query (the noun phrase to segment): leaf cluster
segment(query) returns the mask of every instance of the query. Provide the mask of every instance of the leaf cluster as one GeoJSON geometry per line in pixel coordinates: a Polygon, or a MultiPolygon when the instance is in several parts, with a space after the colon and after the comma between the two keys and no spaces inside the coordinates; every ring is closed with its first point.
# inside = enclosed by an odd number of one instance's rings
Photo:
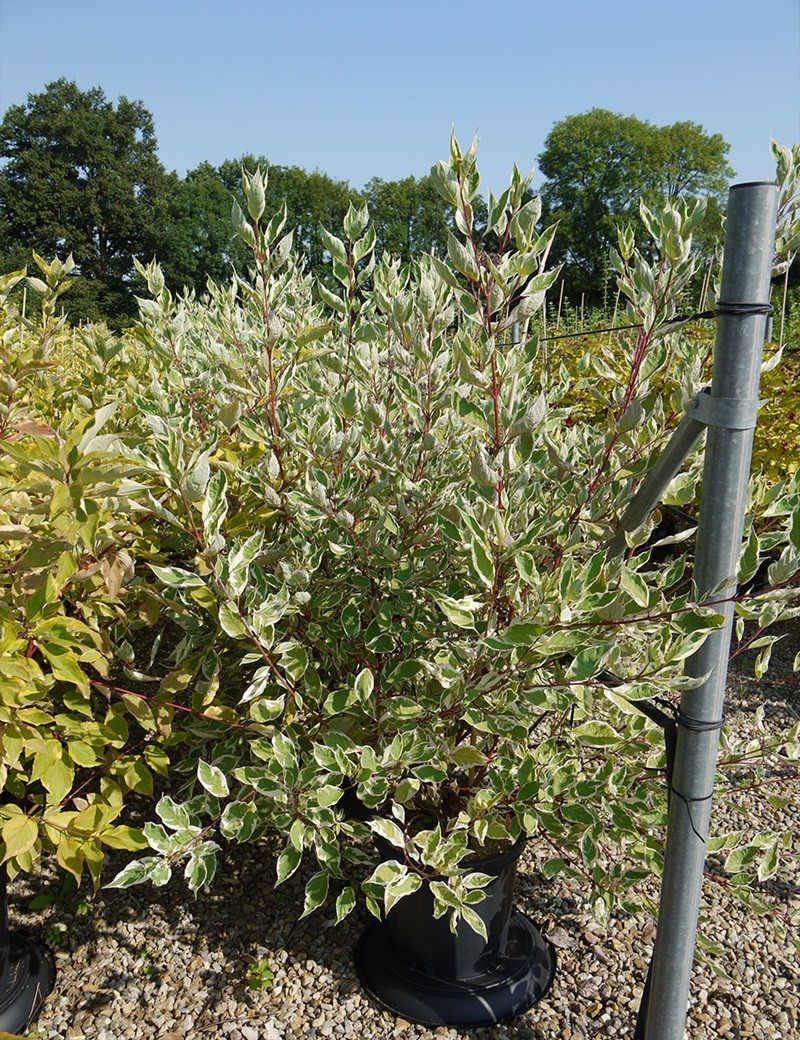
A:
{"type": "MultiPolygon", "coordinates": [[[[147,536],[134,517],[131,498],[139,488],[126,461],[113,448],[115,437],[102,432],[119,408],[103,385],[103,404],[97,410],[79,371],[70,372],[60,358],[75,351],[75,334],[54,316],[55,303],[69,282],[71,264],[35,258],[43,277],[30,277],[27,283],[43,297],[39,321],[22,317],[8,292],[26,276],[24,270],[4,278],[0,326],[3,396],[0,412],[0,672],[2,678],[0,787],[0,833],[2,857],[10,875],[31,869],[42,853],[54,853],[61,867],[79,879],[85,867],[97,885],[105,848],[139,849],[145,844],[142,835],[120,819],[127,793],[151,794],[153,771],[164,772],[167,759],[161,747],[141,737],[136,711],[131,713],[121,701],[111,703],[107,692],[116,642],[129,628],[126,610],[135,615],[142,606],[134,587],[135,557],[147,547],[147,536]],[[68,387],[63,408],[55,391],[62,380],[68,387]]],[[[98,330],[97,353],[108,363],[118,354],[119,345],[107,345],[98,330]]],[[[169,713],[161,715],[161,739],[169,734],[169,713]]]]}

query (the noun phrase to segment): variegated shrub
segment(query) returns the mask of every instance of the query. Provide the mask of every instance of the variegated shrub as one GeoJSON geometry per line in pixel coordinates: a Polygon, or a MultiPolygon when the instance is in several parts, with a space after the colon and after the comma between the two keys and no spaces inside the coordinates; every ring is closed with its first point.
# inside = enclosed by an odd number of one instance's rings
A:
{"type": "MultiPolygon", "coordinates": [[[[367,209],[349,211],[341,237],[325,232],[337,291],[308,282],[293,255],[282,215],[264,218],[264,173],[244,174],[247,210],[234,206],[234,222],[253,253],[253,269],[200,300],[170,296],[155,264],[144,270],[153,297],[141,306],[151,376],[134,398],[147,432],[123,450],[150,489],[148,509],[158,516],[171,550],[152,570],[154,586],[185,635],[179,657],[192,697],[181,768],[188,778],[182,796],[163,798],[146,833],[154,854],[131,863],[113,883],[165,882],[181,859],[193,889],[212,880],[221,839],[244,841],[276,828],[286,839],[276,867],[280,883],[308,858],[315,866],[306,886],[305,913],[333,897],[341,920],[362,896],[376,915],[432,876],[438,913],[449,907],[476,927],[481,882],[461,864],[488,842],[512,843],[523,832],[551,851],[544,872],[581,872],[599,917],[660,864],[665,809],[662,735],[630,702],[657,696],[673,699],[689,684],[681,665],[721,618],[693,595],[690,561],[677,544],[665,563],[647,544],[654,521],[633,535],[625,559],[608,560],[604,546],[634,488],[698,387],[704,362],[673,319],[695,267],[690,241],[700,205],[679,203],[642,216],[654,239],[645,256],[624,233],[614,262],[638,332],[611,351],[585,355],[573,370],[543,360],[531,323],[557,273],[546,266],[554,229],[540,230],[540,206],[516,168],[506,193],[489,199],[488,228],[478,236],[472,208],[479,185],[474,146],[464,153],[453,138],[450,159],[432,170],[439,190],[453,206],[454,224],[446,257],[424,256],[409,267],[375,253],[367,209]],[[396,856],[365,875],[373,832],[394,845],[396,856]],[[574,404],[589,394],[601,405],[598,420],[573,419],[574,404]],[[351,812],[354,796],[369,814],[351,812]]],[[[797,523],[787,521],[750,546],[747,571],[765,554],[781,553],[797,570],[797,523]]],[[[769,491],[773,516],[797,510],[797,477],[769,491]]],[[[766,598],[742,608],[760,618],[793,611],[782,598],[766,598]]],[[[670,492],[674,500],[697,486],[699,461],[692,458],[670,492]]],[[[797,755],[797,733],[767,748],[767,758],[797,755]]],[[[774,870],[778,836],[761,843],[762,875],[774,870]]]]}

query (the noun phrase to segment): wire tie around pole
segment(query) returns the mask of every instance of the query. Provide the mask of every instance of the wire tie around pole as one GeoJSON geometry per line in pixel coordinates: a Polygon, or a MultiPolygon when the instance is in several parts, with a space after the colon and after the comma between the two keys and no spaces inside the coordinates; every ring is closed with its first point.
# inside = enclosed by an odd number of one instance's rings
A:
{"type": "Polygon", "coordinates": [[[724,713],[719,720],[699,720],[686,714],[678,707],[675,711],[676,724],[684,728],[694,732],[709,732],[720,729],[724,726],[726,719],[724,713]]]}
{"type": "Polygon", "coordinates": [[[712,798],[712,793],[706,796],[694,797],[688,796],[677,790],[672,786],[678,726],[693,732],[709,732],[720,730],[724,725],[726,720],[724,715],[718,720],[699,720],[683,712],[680,708],[661,698],[652,700],[638,700],[629,702],[663,730],[665,739],[666,765],[665,769],[668,795],[675,794],[686,806],[692,831],[705,845],[706,839],[696,829],[692,816],[691,803],[707,801],[712,798]],[[657,707],[655,703],[660,704],[671,712],[672,718],[657,707]]]}
{"type": "Polygon", "coordinates": [[[717,301],[716,312],[717,315],[745,316],[758,315],[770,316],[773,312],[773,306],[768,303],[736,303],[721,301],[717,301]]]}
{"type": "MultiPolygon", "coordinates": [[[[682,712],[679,707],[675,711],[675,725],[691,731],[700,733],[720,730],[724,726],[726,719],[724,713],[720,719],[714,720],[699,720],[682,712]]],[[[693,822],[691,803],[710,801],[713,796],[713,792],[705,796],[691,797],[683,794],[675,789],[670,782],[669,791],[674,794],[685,804],[691,828],[696,837],[705,844],[708,839],[699,833],[693,822]]]]}
{"type": "Polygon", "coordinates": [[[693,797],[687,796],[676,790],[674,787],[670,786],[670,793],[675,795],[685,804],[691,829],[697,838],[705,845],[707,841],[707,836],[701,835],[695,826],[692,814],[691,804],[697,802],[703,802],[708,801],[712,798],[713,793],[706,796],[698,797],[693,797]]]}
{"type": "MultiPolygon", "coordinates": [[[[689,314],[677,314],[663,323],[664,327],[685,324],[693,321],[714,319],[719,315],[744,316],[759,315],[771,316],[775,310],[770,303],[730,303],[718,300],[717,308],[689,314]]],[[[643,323],[632,324],[603,327],[577,332],[541,337],[541,342],[552,342],[558,340],[580,338],[617,331],[622,331],[643,328],[643,323]]]]}

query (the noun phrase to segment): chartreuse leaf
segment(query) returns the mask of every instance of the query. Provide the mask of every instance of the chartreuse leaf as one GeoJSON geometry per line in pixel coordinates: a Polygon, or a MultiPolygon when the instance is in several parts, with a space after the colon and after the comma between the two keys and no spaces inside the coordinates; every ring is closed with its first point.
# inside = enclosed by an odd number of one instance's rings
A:
{"type": "Polygon", "coordinates": [[[316,340],[324,338],[326,334],[334,330],[334,326],[330,323],[316,326],[307,326],[302,329],[297,336],[297,346],[301,348],[316,340]]]}
{"type": "Polygon", "coordinates": [[[59,594],[54,575],[48,574],[45,579],[28,598],[26,604],[26,613],[29,621],[34,621],[40,617],[48,604],[58,602],[59,594]]]}
{"type": "Polygon", "coordinates": [[[51,666],[53,674],[57,679],[73,684],[82,692],[88,695],[89,691],[89,685],[88,678],[82,670],[73,651],[53,642],[43,643],[38,647],[51,666]]]}
{"type": "Polygon", "coordinates": [[[31,769],[31,779],[35,781],[40,779],[62,756],[62,748],[59,740],[53,739],[43,741],[41,749],[35,754],[33,765],[31,769]]]}
{"type": "Polygon", "coordinates": [[[104,829],[101,835],[102,842],[111,848],[138,851],[147,847],[148,843],[142,832],[136,828],[125,825],[113,825],[104,829]]]}
{"type": "Polygon", "coordinates": [[[97,752],[87,744],[78,740],[72,740],[68,742],[69,757],[76,765],[87,768],[94,767],[98,761],[97,752]]]}
{"type": "Polygon", "coordinates": [[[153,795],[153,777],[145,762],[133,756],[126,756],[117,763],[116,774],[128,788],[144,795],[153,795]]]}
{"type": "Polygon", "coordinates": [[[69,793],[72,787],[74,775],[74,768],[71,762],[60,759],[55,762],[42,774],[41,782],[51,796],[49,800],[55,803],[61,802],[69,793]]]}
{"type": "Polygon", "coordinates": [[[13,857],[19,857],[32,848],[38,838],[38,826],[35,819],[19,811],[5,822],[0,833],[5,848],[2,863],[13,857]]]}
{"type": "Polygon", "coordinates": [[[450,757],[453,762],[463,769],[479,767],[485,764],[487,760],[485,754],[477,748],[470,745],[462,745],[452,751],[450,757]]]}

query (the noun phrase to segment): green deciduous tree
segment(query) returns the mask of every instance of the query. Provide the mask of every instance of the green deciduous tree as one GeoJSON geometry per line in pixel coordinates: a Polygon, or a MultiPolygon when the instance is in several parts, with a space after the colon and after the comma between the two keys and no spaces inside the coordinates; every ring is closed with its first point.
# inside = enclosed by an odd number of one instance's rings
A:
{"type": "Polygon", "coordinates": [[[317,275],[327,274],[329,267],[319,226],[340,226],[351,202],[358,200],[358,194],[345,182],[337,181],[318,170],[310,173],[299,167],[272,165],[267,158],[246,154],[239,158],[228,160],[217,166],[204,162],[189,172],[170,194],[167,210],[169,215],[162,265],[167,283],[174,288],[191,287],[201,293],[209,276],[217,281],[226,279],[234,268],[243,273],[251,257],[231,222],[231,211],[234,198],[245,208],[241,172],[251,173],[258,167],[267,172],[265,204],[273,211],[287,204],[287,226],[293,230],[295,243],[307,269],[317,275]]]}
{"type": "Polygon", "coordinates": [[[696,238],[700,247],[712,252],[720,227],[720,214],[729,179],[734,172],[727,162],[728,145],[720,134],[708,135],[698,123],[686,122],[660,127],[646,121],[597,108],[582,114],[568,117],[554,124],[539,158],[540,171],[548,178],[542,192],[546,220],[559,222],[555,259],[566,261],[567,288],[596,298],[601,295],[608,247],[616,242],[616,228],[621,224],[632,224],[638,236],[641,230],[637,207],[641,198],[652,208],[678,195],[708,198],[707,216],[696,238]]]}
{"type": "Polygon", "coordinates": [[[318,170],[308,172],[299,167],[269,166],[266,205],[275,209],[285,200],[287,208],[287,226],[293,229],[295,245],[305,261],[306,269],[318,276],[328,273],[330,265],[320,228],[340,227],[351,203],[359,203],[361,195],[345,181],[338,181],[318,170]]]}
{"type": "Polygon", "coordinates": [[[0,125],[0,251],[5,267],[29,263],[32,249],[45,256],[72,254],[76,263],[75,273],[82,276],[65,299],[71,317],[122,321],[136,309],[132,293],[133,256],[159,253],[159,218],[163,213],[164,170],[158,159],[152,117],[140,102],[121,97],[115,107],[98,87],[82,92],[74,83],[62,78],[47,85],[41,93],[29,95],[26,103],[9,107],[0,125]]]}
{"type": "Polygon", "coordinates": [[[446,254],[448,231],[453,229],[451,209],[437,191],[430,175],[417,179],[413,175],[397,181],[386,181],[376,177],[367,182],[363,193],[376,231],[376,250],[379,256],[384,250],[406,261],[425,252],[434,252],[440,256],[446,254]]]}
{"type": "Polygon", "coordinates": [[[180,179],[170,183],[165,205],[166,217],[163,227],[162,251],[159,256],[167,285],[176,292],[186,287],[202,293],[209,277],[219,282],[229,278],[233,269],[244,270],[247,263],[247,249],[238,238],[231,222],[232,198],[241,192],[241,164],[226,163],[226,178],[220,169],[205,161],[180,179]]]}

